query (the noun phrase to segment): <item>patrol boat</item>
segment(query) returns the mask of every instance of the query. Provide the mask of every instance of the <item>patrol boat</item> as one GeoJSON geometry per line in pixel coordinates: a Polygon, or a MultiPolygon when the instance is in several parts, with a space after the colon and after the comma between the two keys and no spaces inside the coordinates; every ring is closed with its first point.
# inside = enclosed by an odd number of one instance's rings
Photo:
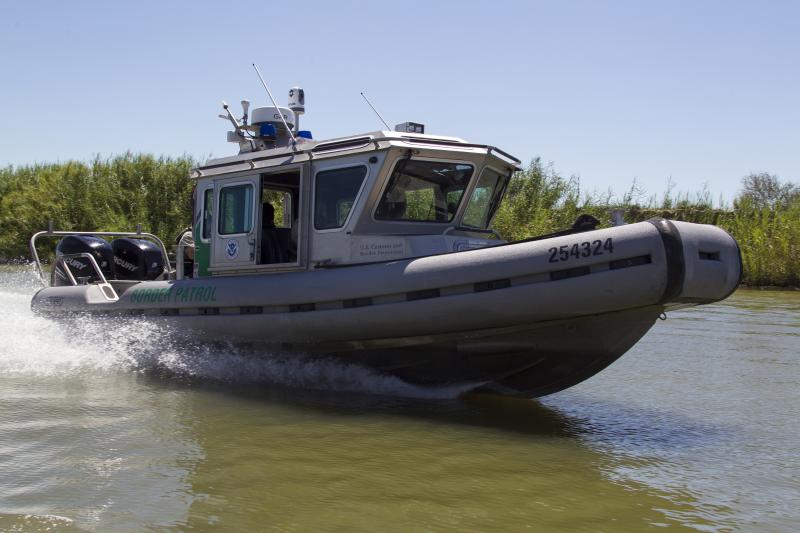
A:
{"type": "Polygon", "coordinates": [[[666,311],[723,300],[737,288],[743,270],[735,239],[718,227],[659,219],[599,229],[593,218],[584,216],[564,232],[508,243],[490,228],[513,173],[521,168],[519,160],[498,148],[452,137],[426,134],[422,124],[407,122],[390,129],[318,142],[298,125],[305,108],[303,89],[292,88],[287,108],[275,105],[250,109],[247,100],[239,120],[223,105],[233,129],[227,138],[239,146],[239,155],[212,160],[190,171],[196,186],[192,230],[195,244],[193,263],[187,266],[180,249],[172,266],[166,245],[156,236],[139,231],[128,233],[43,231],[30,238],[31,253],[44,280],[36,244],[43,236],[60,238],[49,284],[34,295],[31,308],[44,315],[59,317],[90,315],[143,317],[206,342],[233,342],[263,353],[332,358],[370,368],[422,386],[452,386],[505,395],[536,397],[558,392],[596,374],[631,348],[666,311]]]}

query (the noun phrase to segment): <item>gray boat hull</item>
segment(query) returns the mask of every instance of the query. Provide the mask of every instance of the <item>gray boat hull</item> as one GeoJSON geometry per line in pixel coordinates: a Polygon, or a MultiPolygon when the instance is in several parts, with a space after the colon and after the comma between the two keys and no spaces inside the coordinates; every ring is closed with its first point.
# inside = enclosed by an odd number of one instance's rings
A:
{"type": "Polygon", "coordinates": [[[128,288],[114,301],[97,285],[42,288],[31,303],[37,313],[63,317],[80,313],[144,317],[207,342],[229,342],[263,351],[333,357],[400,377],[409,382],[433,386],[457,384],[505,395],[542,396],[572,386],[605,368],[637,342],[665,310],[722,300],[736,288],[742,275],[738,245],[727,233],[713,226],[655,221],[475,250],[373,264],[265,275],[215,277],[192,280],[144,282],[128,288]]]}
{"type": "Polygon", "coordinates": [[[536,324],[529,326],[460,333],[424,343],[402,345],[399,339],[395,340],[398,347],[343,353],[330,352],[345,361],[363,365],[419,385],[439,386],[462,383],[473,383],[478,391],[497,394],[530,397],[539,397],[568,388],[596,374],[628,351],[651,327],[663,310],[661,306],[650,307],[536,324]]]}

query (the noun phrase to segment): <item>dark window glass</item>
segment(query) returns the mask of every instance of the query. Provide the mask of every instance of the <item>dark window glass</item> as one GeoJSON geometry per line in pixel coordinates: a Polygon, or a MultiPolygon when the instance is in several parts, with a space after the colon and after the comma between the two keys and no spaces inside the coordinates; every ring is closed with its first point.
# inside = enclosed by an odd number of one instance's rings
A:
{"type": "Polygon", "coordinates": [[[204,191],[203,210],[202,233],[202,240],[210,240],[213,216],[213,189],[207,189],[204,191]]]}
{"type": "Polygon", "coordinates": [[[388,185],[375,213],[376,220],[401,220],[431,222],[448,222],[452,221],[473,172],[473,167],[468,164],[412,160],[401,160],[396,166],[388,185]]]}
{"type": "Polygon", "coordinates": [[[364,165],[318,172],[315,179],[315,210],[314,221],[316,229],[329,229],[342,227],[346,221],[355,201],[356,197],[367,174],[367,169],[364,165]]]}
{"type": "Polygon", "coordinates": [[[473,192],[468,204],[462,220],[462,225],[480,229],[487,229],[498,206],[502,198],[507,180],[507,176],[487,168],[483,172],[477,185],[473,192]]]}
{"type": "Polygon", "coordinates": [[[253,212],[253,186],[248,184],[239,185],[221,189],[220,200],[219,233],[223,235],[246,233],[250,232],[252,228],[253,212]]]}

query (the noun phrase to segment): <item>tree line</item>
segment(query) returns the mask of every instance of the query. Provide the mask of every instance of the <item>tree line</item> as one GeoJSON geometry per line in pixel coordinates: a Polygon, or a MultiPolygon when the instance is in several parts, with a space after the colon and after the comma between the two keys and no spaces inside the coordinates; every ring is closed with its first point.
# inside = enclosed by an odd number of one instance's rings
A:
{"type": "Polygon", "coordinates": [[[800,187],[790,182],[782,182],[777,176],[766,173],[749,174],[742,179],[740,189],[731,206],[715,206],[707,187],[695,193],[672,194],[671,187],[660,197],[646,197],[636,183],[618,200],[612,194],[581,193],[579,180],[574,177],[565,178],[539,159],[534,159],[526,169],[514,175],[494,222],[494,227],[505,239],[514,240],[544,234],[568,227],[582,213],[594,215],[605,226],[609,225],[611,210],[623,210],[626,223],[640,222],[655,217],[717,225],[729,232],[739,242],[744,266],[743,284],[754,286],[800,287],[800,187]]]}
{"type": "MultiPolygon", "coordinates": [[[[548,233],[569,227],[581,213],[592,214],[605,226],[610,225],[610,212],[615,209],[624,210],[626,222],[633,223],[657,216],[671,219],[719,225],[733,235],[740,244],[745,269],[744,284],[755,286],[800,287],[800,187],[768,173],[750,174],[742,179],[741,187],[731,206],[715,207],[709,191],[705,188],[695,193],[674,194],[670,187],[661,197],[646,197],[636,183],[619,199],[609,192],[604,194],[583,192],[578,178],[564,176],[538,158],[513,177],[492,226],[506,239],[515,240],[548,233]]],[[[193,184],[188,171],[199,162],[190,156],[168,157],[128,153],[108,158],[95,157],[92,161],[36,164],[0,169],[0,262],[28,258],[28,240],[33,233],[47,228],[51,220],[56,229],[130,231],[141,223],[143,230],[160,236],[169,243],[191,220],[191,195],[193,184]]]]}
{"type": "Polygon", "coordinates": [[[76,230],[133,231],[137,224],[142,224],[143,231],[153,233],[169,241],[191,222],[191,195],[193,183],[188,177],[190,170],[197,162],[190,157],[155,157],[151,155],[129,154],[108,158],[96,157],[93,161],[38,164],[0,169],[0,259],[7,261],[28,257],[28,240],[34,232],[47,229],[50,220],[56,230],[76,230]]]}

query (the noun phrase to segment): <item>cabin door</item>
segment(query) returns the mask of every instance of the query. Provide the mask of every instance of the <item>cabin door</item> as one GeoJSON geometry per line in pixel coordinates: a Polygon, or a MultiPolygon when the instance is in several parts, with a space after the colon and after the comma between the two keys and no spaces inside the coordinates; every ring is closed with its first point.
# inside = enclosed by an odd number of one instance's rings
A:
{"type": "Polygon", "coordinates": [[[212,248],[213,266],[217,268],[236,267],[255,265],[257,253],[256,236],[257,232],[256,225],[260,195],[260,181],[258,175],[231,180],[229,179],[215,183],[216,211],[216,222],[214,230],[214,242],[212,248]]]}

